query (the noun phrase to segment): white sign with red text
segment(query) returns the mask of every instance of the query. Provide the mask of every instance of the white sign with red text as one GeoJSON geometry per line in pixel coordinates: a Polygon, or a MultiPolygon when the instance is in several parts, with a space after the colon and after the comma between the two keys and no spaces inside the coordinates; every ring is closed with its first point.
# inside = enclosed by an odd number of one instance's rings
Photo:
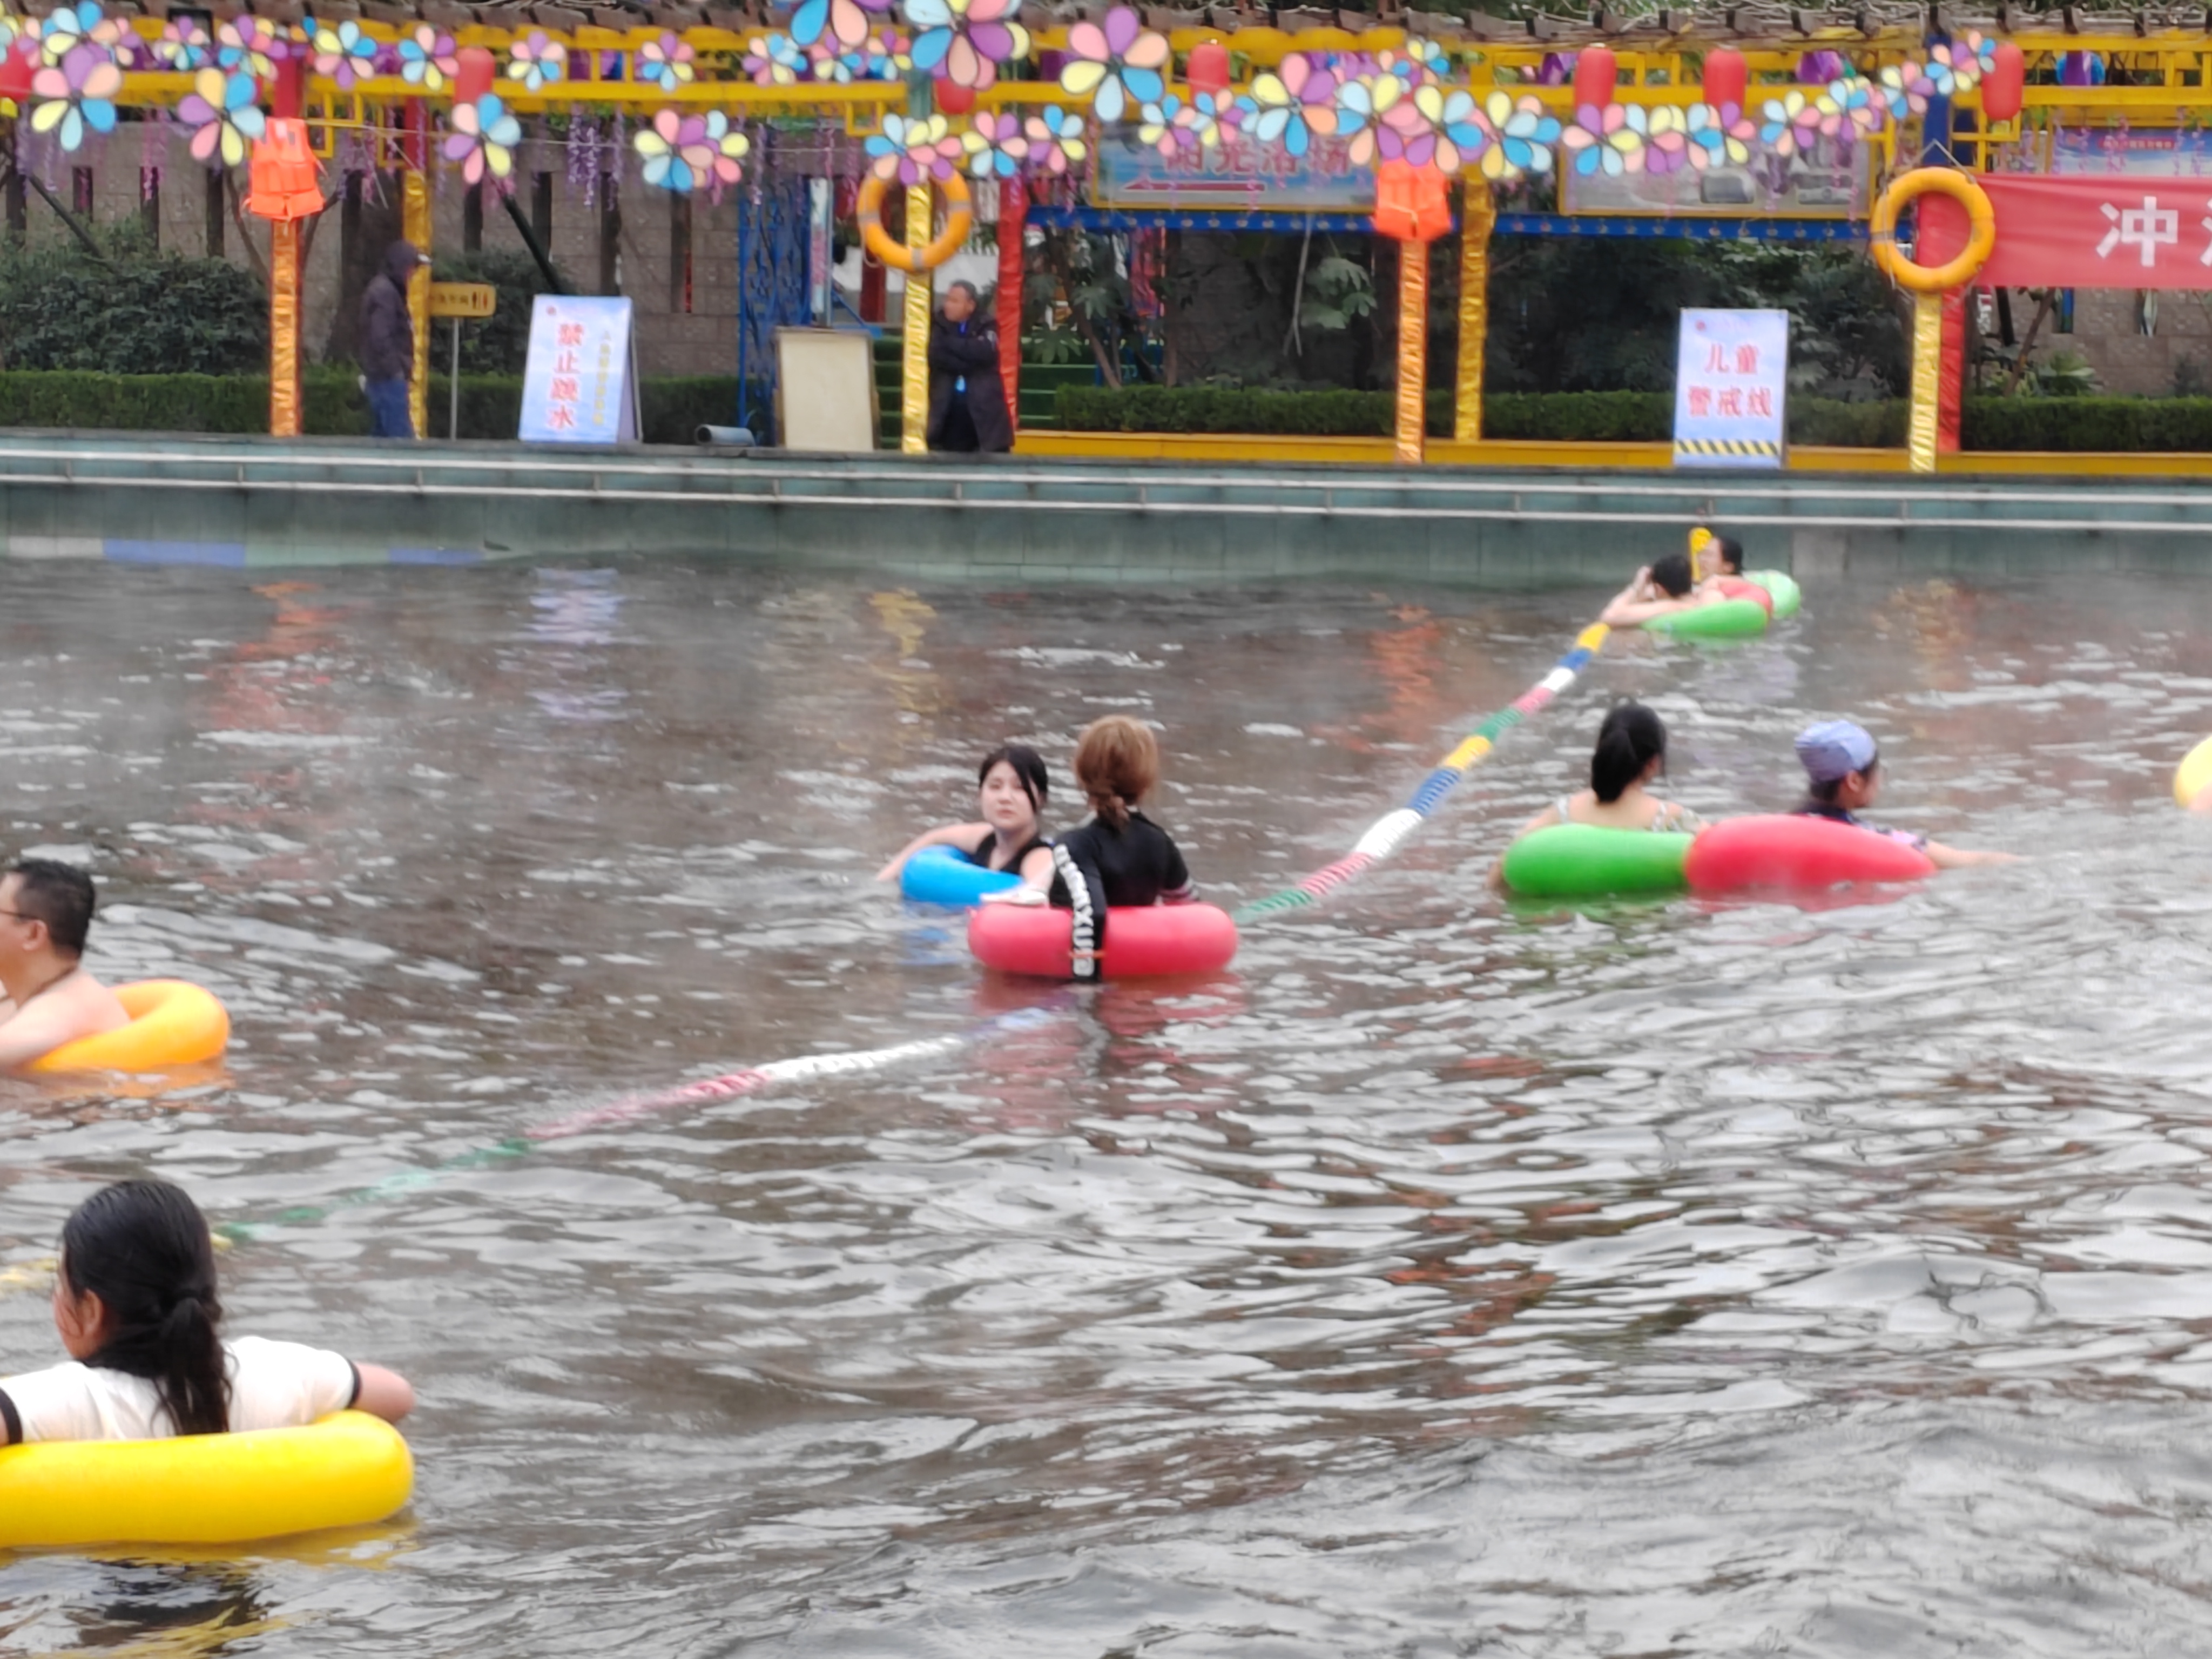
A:
{"type": "Polygon", "coordinates": [[[539,295],[534,302],[519,434],[523,441],[609,445],[637,440],[633,364],[631,301],[624,298],[539,295]]]}
{"type": "Polygon", "coordinates": [[[1685,310],[1681,313],[1674,434],[1674,463],[1679,466],[1778,468],[1784,465],[1789,314],[1785,310],[1685,310]]]}

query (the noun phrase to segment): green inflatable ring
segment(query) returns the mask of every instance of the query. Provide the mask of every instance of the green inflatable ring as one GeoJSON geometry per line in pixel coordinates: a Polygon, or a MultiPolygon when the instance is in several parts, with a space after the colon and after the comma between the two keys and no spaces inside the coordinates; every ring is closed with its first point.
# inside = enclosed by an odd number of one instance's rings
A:
{"type": "Polygon", "coordinates": [[[1772,601],[1774,620],[1782,620],[1797,613],[1801,604],[1801,592],[1798,586],[1789,574],[1773,570],[1745,571],[1743,579],[1766,589],[1772,601]]]}
{"type": "Polygon", "coordinates": [[[1767,608],[1753,599],[1725,599],[1680,611],[1664,613],[1641,624],[1648,630],[1681,638],[1738,638],[1762,634],[1769,622],[1767,608]]]}
{"type": "Polygon", "coordinates": [[[1518,896],[1552,898],[1672,891],[1686,888],[1685,861],[1693,837],[1686,833],[1634,831],[1569,823],[1540,829],[1514,842],[1504,856],[1504,878],[1508,890],[1518,896]]]}

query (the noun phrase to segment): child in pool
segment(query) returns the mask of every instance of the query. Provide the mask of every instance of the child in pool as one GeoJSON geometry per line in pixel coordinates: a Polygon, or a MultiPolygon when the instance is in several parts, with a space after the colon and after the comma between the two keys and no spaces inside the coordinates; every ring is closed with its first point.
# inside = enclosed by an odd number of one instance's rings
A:
{"type": "Polygon", "coordinates": [[[1607,605],[1599,620],[1614,629],[1633,628],[1658,617],[1693,609],[1721,599],[1718,591],[1702,591],[1695,581],[1690,558],[1686,554],[1668,554],[1638,572],[1637,577],[1607,605]]]}
{"type": "Polygon", "coordinates": [[[70,1363],[0,1380],[0,1445],[76,1440],[137,1440],[303,1425],[349,1407],[397,1422],[413,1408],[412,1388],[392,1371],[307,1346],[254,1338],[222,1340],[213,1248],[204,1218],[183,1190],[165,1182],[142,1179],[105,1187],[76,1208],[64,1225],[53,1298],[53,1320],[70,1363]]]}
{"type": "MultiPolygon", "coordinates": [[[[1663,723],[1656,713],[1632,701],[1612,708],[1602,722],[1590,763],[1591,787],[1560,799],[1525,823],[1512,839],[1516,842],[1537,830],[1560,823],[1577,823],[1632,831],[1675,831],[1696,834],[1705,827],[1694,812],[1649,793],[1647,787],[1665,775],[1667,738],[1663,723]]],[[[1503,859],[1492,866],[1488,880],[1493,890],[1504,887],[1503,859]]]]}
{"type": "Polygon", "coordinates": [[[1772,599],[1765,588],[1743,577],[1741,545],[1733,538],[1698,526],[1690,532],[1690,554],[1700,594],[1714,594],[1723,599],[1750,599],[1772,611],[1772,599]]]}
{"type": "Polygon", "coordinates": [[[1868,831],[1917,848],[1941,869],[2019,861],[2017,855],[1998,851],[1957,849],[1913,833],[1867,823],[1856,814],[1873,803],[1880,789],[1880,757],[1875,739],[1864,728],[1850,721],[1837,720],[1818,723],[1798,734],[1794,745],[1808,776],[1808,794],[1791,815],[1820,817],[1868,831]]]}
{"type": "Polygon", "coordinates": [[[1042,892],[1049,879],[1052,865],[1049,842],[1039,834],[1040,814],[1048,793],[1048,775],[1040,755],[1026,745],[1010,743],[987,755],[978,769],[980,821],[943,826],[918,836],[878,872],[878,880],[896,881],[908,860],[928,846],[953,846],[974,863],[994,871],[1018,872],[1028,885],[1042,892]]]}

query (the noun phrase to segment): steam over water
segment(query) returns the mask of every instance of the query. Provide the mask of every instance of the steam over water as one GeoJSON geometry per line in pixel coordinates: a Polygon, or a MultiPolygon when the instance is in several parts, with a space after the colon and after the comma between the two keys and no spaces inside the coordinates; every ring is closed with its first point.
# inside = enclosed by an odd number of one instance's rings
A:
{"type": "MultiPolygon", "coordinates": [[[[1512,733],[1392,861],[1313,908],[1258,926],[1218,980],[1070,992],[980,975],[952,916],[906,908],[869,878],[914,830],[971,812],[975,760],[1008,737],[1043,749],[1071,823],[1073,732],[1114,708],[1160,722],[1169,776],[1156,805],[1209,897],[1234,904],[1340,856],[1477,720],[1537,680],[1602,597],[1423,589],[906,593],[717,567],[336,572],[297,579],[14,565],[0,570],[0,803],[8,843],[89,860],[105,885],[94,967],[112,979],[188,975],[226,999],[239,1036],[224,1078],[167,1094],[0,1083],[0,1270],[33,1267],[94,1184],[149,1171],[185,1182],[218,1223],[262,1223],[224,1256],[230,1326],[392,1364],[418,1385],[416,1501],[391,1526],[204,1559],[0,1556],[0,1652],[945,1656],[2192,1654],[2212,1627],[2211,827],[2173,809],[2172,766],[2212,725],[2212,585],[1815,586],[1801,621],[1727,649],[1620,637],[1547,714],[1512,733]],[[1656,707],[1674,733],[1668,792],[1710,817],[1790,804],[1799,726],[1848,714],[1883,742],[1886,821],[2034,862],[1811,902],[1502,907],[1480,883],[1512,827],[1581,780],[1601,710],[1624,694],[1656,707]],[[628,1095],[767,1060],[957,1034],[1024,1006],[1034,1018],[919,1061],[526,1141],[525,1132],[628,1095]]],[[[0,1280],[0,1375],[60,1359],[34,1273],[0,1280]]]]}

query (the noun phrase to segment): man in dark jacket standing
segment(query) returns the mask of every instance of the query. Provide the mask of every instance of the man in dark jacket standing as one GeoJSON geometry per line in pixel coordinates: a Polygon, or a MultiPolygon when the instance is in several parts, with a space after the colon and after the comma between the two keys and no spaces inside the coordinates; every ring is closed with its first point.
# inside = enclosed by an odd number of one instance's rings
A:
{"type": "Polygon", "coordinates": [[[988,317],[979,313],[977,289],[967,281],[953,281],[947,289],[940,313],[933,318],[928,356],[932,374],[927,438],[929,448],[942,451],[1002,453],[1012,448],[1012,434],[1000,368],[1000,346],[995,327],[988,317]]]}
{"type": "Polygon", "coordinates": [[[408,304],[408,289],[416,269],[429,262],[428,257],[405,240],[389,246],[380,270],[367,288],[362,299],[360,361],[372,418],[371,437],[414,439],[409,392],[415,359],[413,322],[408,304]]]}

